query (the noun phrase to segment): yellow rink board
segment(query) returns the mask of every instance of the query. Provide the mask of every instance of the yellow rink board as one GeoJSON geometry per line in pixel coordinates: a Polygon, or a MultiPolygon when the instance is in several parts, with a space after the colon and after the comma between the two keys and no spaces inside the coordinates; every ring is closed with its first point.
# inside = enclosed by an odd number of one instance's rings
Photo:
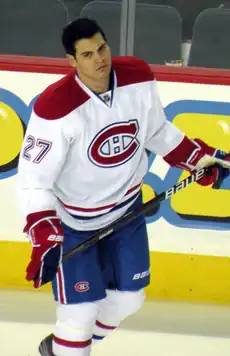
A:
{"type": "MultiPolygon", "coordinates": [[[[159,299],[204,302],[217,303],[230,303],[230,258],[226,257],[207,256],[173,253],[155,252],[151,252],[151,285],[146,289],[147,297],[159,299]]],[[[27,243],[19,242],[0,241],[1,261],[0,284],[0,288],[8,288],[33,289],[30,282],[25,281],[25,267],[29,260],[31,246],[27,243]]],[[[50,285],[42,287],[42,290],[50,291],[50,285]]]]}

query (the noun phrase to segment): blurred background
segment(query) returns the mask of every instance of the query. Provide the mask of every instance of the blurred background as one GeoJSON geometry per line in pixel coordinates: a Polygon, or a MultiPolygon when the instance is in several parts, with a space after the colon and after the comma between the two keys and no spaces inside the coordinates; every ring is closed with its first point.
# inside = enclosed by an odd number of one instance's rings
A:
{"type": "Polygon", "coordinates": [[[136,55],[151,64],[186,66],[230,69],[230,1],[218,0],[126,0],[119,1],[109,0],[98,1],[74,0],[1,0],[0,9],[1,14],[0,29],[0,54],[35,56],[63,58],[64,54],[60,39],[62,28],[69,22],[80,16],[89,17],[97,20],[107,35],[114,56],[123,55],[136,55]]]}

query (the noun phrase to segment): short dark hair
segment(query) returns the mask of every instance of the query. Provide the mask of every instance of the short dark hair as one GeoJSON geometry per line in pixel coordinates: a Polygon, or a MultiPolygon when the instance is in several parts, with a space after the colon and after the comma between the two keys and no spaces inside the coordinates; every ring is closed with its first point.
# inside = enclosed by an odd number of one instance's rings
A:
{"type": "Polygon", "coordinates": [[[75,42],[82,39],[85,39],[93,37],[96,33],[101,33],[102,36],[107,43],[107,40],[104,32],[100,26],[98,25],[96,21],[88,18],[78,18],[72,22],[67,25],[63,30],[62,37],[62,43],[66,53],[75,56],[75,42]]]}

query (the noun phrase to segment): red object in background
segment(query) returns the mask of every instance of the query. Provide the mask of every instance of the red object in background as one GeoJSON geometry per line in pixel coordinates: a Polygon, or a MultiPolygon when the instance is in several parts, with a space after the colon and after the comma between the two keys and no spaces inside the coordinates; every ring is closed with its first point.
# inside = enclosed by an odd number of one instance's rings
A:
{"type": "MultiPolygon", "coordinates": [[[[150,65],[150,66],[158,81],[177,82],[195,83],[204,84],[229,85],[230,81],[230,70],[221,69],[217,69],[186,67],[177,67],[162,65],[150,65]]],[[[0,55],[0,70],[12,71],[29,72],[60,74],[68,74],[73,69],[68,64],[67,59],[48,58],[42,57],[19,56],[7,55],[0,55]]]]}

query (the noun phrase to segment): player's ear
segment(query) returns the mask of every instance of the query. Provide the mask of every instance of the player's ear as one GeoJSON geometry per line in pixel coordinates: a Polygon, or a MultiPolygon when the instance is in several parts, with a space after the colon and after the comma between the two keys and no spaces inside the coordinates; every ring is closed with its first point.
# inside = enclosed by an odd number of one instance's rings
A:
{"type": "Polygon", "coordinates": [[[77,68],[78,67],[77,62],[74,56],[69,54],[66,55],[66,56],[70,65],[74,68],[77,68]]]}

